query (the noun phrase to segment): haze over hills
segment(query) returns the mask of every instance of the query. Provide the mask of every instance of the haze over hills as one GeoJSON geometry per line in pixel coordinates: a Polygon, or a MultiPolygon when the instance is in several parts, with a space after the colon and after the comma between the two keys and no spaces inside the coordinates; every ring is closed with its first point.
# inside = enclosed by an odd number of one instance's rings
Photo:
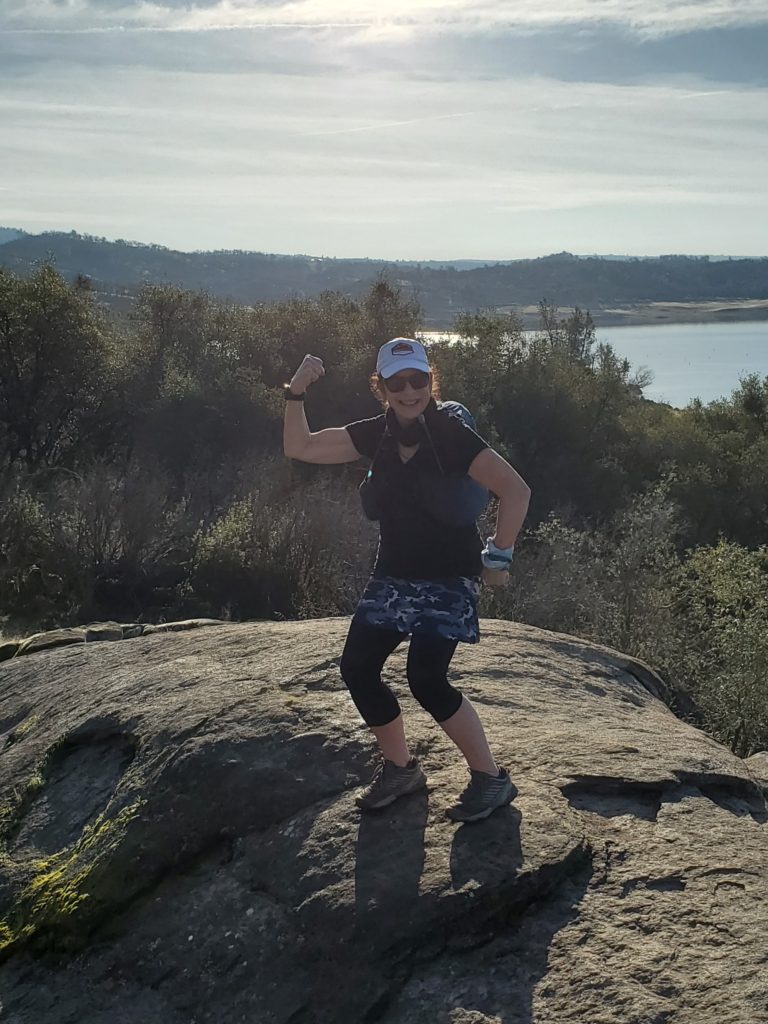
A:
{"type": "Polygon", "coordinates": [[[24,274],[37,262],[49,258],[68,280],[85,274],[101,297],[117,308],[126,304],[144,282],[168,283],[191,289],[202,289],[221,297],[248,304],[291,297],[310,297],[330,289],[357,298],[363,296],[380,274],[420,302],[427,326],[449,327],[458,311],[482,308],[525,309],[545,299],[561,306],[582,306],[598,312],[620,306],[654,303],[731,303],[746,299],[768,300],[768,258],[752,259],[673,255],[650,257],[580,256],[565,252],[539,258],[487,263],[475,260],[393,261],[271,254],[246,251],[181,252],[160,246],[63,232],[28,233],[0,227],[0,264],[24,274]]]}
{"type": "Polygon", "coordinates": [[[15,239],[23,236],[27,233],[19,229],[4,227],[0,227],[0,245],[4,244],[15,239]]]}

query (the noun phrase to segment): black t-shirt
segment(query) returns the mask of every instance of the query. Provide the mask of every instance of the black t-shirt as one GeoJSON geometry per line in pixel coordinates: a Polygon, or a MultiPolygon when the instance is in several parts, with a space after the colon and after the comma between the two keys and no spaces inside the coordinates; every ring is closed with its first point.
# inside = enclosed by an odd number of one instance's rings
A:
{"type": "MultiPolygon", "coordinates": [[[[400,578],[436,580],[459,576],[479,576],[482,568],[481,556],[482,542],[476,526],[449,526],[438,521],[423,508],[418,496],[418,476],[426,474],[433,475],[440,472],[430,443],[425,437],[414,455],[404,464],[400,458],[397,443],[391,435],[384,436],[386,416],[382,415],[345,425],[354,445],[363,457],[375,460],[374,473],[378,483],[377,491],[380,501],[380,538],[374,572],[377,576],[389,575],[400,578]]],[[[489,445],[456,414],[437,408],[428,413],[428,428],[445,475],[465,475],[473,459],[489,445]]]]}

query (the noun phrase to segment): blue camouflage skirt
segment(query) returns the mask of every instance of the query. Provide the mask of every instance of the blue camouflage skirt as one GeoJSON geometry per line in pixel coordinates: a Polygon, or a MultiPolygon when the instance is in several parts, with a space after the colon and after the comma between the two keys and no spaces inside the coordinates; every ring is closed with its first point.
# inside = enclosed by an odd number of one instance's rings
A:
{"type": "Polygon", "coordinates": [[[387,629],[393,629],[406,634],[432,635],[461,642],[476,643],[480,640],[477,607],[480,586],[478,578],[458,577],[437,581],[404,579],[387,576],[373,577],[368,581],[353,617],[354,622],[387,629]]]}

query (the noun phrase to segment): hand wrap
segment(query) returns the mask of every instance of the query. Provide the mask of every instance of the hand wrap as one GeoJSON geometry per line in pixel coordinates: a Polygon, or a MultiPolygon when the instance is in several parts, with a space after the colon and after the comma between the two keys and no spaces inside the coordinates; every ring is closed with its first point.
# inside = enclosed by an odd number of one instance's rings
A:
{"type": "Polygon", "coordinates": [[[514,544],[508,548],[499,548],[495,543],[493,538],[487,538],[485,546],[481,554],[483,565],[490,570],[505,571],[509,569],[513,560],[514,544]]]}

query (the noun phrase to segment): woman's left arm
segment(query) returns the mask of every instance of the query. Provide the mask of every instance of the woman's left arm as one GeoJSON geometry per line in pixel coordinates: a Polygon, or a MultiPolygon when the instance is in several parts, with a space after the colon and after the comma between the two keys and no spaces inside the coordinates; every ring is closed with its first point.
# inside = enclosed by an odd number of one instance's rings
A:
{"type": "Polygon", "coordinates": [[[477,455],[469,466],[468,475],[498,497],[499,501],[494,542],[498,548],[508,548],[514,546],[527,513],[531,491],[527,484],[510,464],[491,448],[486,448],[477,455]]]}

